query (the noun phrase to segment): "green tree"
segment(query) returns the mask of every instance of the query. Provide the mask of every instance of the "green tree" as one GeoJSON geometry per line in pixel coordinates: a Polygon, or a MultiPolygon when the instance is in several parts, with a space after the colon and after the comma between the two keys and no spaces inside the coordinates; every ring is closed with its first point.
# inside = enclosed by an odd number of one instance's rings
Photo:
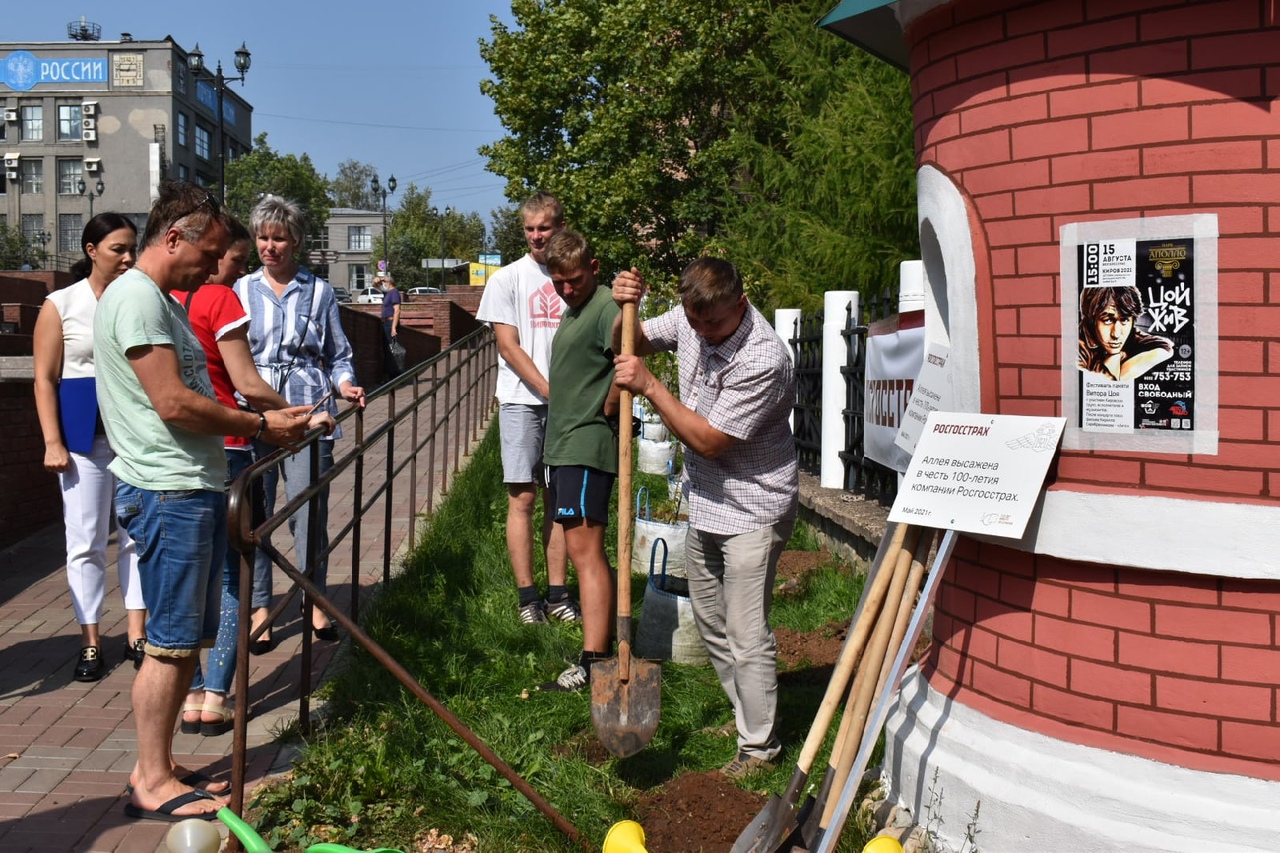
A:
{"type": "Polygon", "coordinates": [[[507,196],[516,200],[539,188],[561,196],[569,223],[592,238],[606,273],[634,264],[649,274],[659,300],[671,297],[673,276],[692,258],[706,252],[722,253],[743,267],[753,299],[764,305],[815,305],[823,289],[855,287],[869,294],[892,283],[900,259],[918,256],[909,93],[906,78],[813,24],[831,6],[830,0],[695,2],[691,0],[514,0],[512,27],[491,18],[493,39],[480,45],[494,78],[483,82],[508,135],[483,149],[492,171],[508,179],[507,196]]]}
{"type": "Polygon", "coordinates": [[[508,179],[507,196],[515,200],[539,189],[560,196],[569,222],[590,237],[606,271],[631,265],[641,252],[660,271],[676,273],[718,227],[733,185],[734,165],[724,149],[733,116],[756,98],[747,57],[765,33],[770,4],[764,0],[624,0],[513,1],[514,28],[491,17],[493,40],[481,43],[481,53],[495,78],[482,83],[509,135],[480,150],[490,158],[488,169],[508,179]]]}
{"type": "Polygon", "coordinates": [[[846,42],[812,27],[815,13],[830,3],[781,5],[771,17],[766,47],[752,56],[754,74],[767,100],[777,105],[774,123],[746,120],[736,123],[732,136],[733,155],[740,168],[737,190],[744,202],[727,218],[718,247],[735,262],[750,285],[753,302],[766,307],[820,308],[825,289],[855,289],[866,297],[896,290],[899,262],[919,256],[909,79],[903,73],[846,42]]]}
{"type": "Polygon", "coordinates": [[[268,193],[279,195],[301,205],[306,214],[311,235],[320,233],[327,221],[330,204],[327,180],[317,172],[308,155],[280,154],[270,147],[265,132],[256,136],[253,151],[226,163],[227,189],[227,206],[247,224],[249,212],[263,194],[268,193]]]}
{"type": "Polygon", "coordinates": [[[508,264],[520,258],[527,250],[527,244],[523,230],[523,220],[517,205],[508,205],[491,210],[492,231],[488,246],[489,251],[500,255],[503,264],[508,264]]]}
{"type": "Polygon", "coordinates": [[[25,238],[20,227],[0,225],[0,269],[9,270],[19,270],[25,265],[35,269],[40,269],[45,258],[44,250],[34,247],[32,242],[25,238]]]}
{"type": "MultiPolygon", "coordinates": [[[[329,181],[332,206],[372,211],[381,210],[382,200],[381,194],[374,194],[371,188],[371,180],[377,176],[381,180],[387,176],[381,176],[373,165],[350,159],[339,164],[336,176],[329,181]]],[[[385,188],[385,180],[381,183],[385,188]]]]}

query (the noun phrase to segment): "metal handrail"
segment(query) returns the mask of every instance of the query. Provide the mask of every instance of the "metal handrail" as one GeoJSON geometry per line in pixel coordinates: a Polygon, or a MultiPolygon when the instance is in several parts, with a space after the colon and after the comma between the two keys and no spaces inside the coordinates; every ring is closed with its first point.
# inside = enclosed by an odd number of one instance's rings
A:
{"type": "MultiPolygon", "coordinates": [[[[409,549],[416,542],[417,465],[421,456],[439,473],[438,491],[443,495],[471,443],[477,441],[492,414],[498,349],[492,331],[485,326],[368,395],[367,402],[387,399],[388,411],[381,421],[369,424],[365,410],[352,406],[338,416],[338,424],[349,425],[355,437],[348,451],[334,455],[332,467],[322,476],[318,475],[320,429],[309,433],[297,451],[310,453],[311,485],[255,524],[252,495],[264,475],[283,461],[290,451],[281,449],[248,467],[231,485],[228,496],[229,545],[242,553],[239,639],[236,668],[236,691],[240,697],[248,697],[249,647],[293,601],[295,589],[303,590],[303,624],[309,624],[311,606],[318,607],[515,787],[569,839],[586,844],[579,831],[418,682],[412,675],[358,625],[362,519],[383,503],[382,581],[389,581],[391,570],[391,537],[396,477],[409,469],[409,549]],[[317,554],[317,536],[309,536],[303,571],[288,560],[267,538],[305,505],[311,530],[317,530],[318,503],[311,499],[354,465],[354,487],[350,494],[351,520],[331,533],[328,548],[317,554]],[[292,583],[257,632],[249,631],[253,563],[256,550],[263,550],[292,583]],[[310,579],[317,561],[350,542],[352,576],[350,613],[343,613],[310,579]],[[387,453],[381,480],[365,493],[366,455],[383,443],[387,453]],[[396,446],[399,427],[409,430],[407,447],[396,446]]],[[[247,714],[234,716],[231,809],[243,815],[247,743],[247,714]]],[[[309,731],[312,658],[311,631],[303,630],[298,720],[303,731],[309,731]]],[[[433,509],[437,483],[433,473],[426,497],[427,514],[433,509]]],[[[345,497],[331,494],[330,503],[345,497]]]]}

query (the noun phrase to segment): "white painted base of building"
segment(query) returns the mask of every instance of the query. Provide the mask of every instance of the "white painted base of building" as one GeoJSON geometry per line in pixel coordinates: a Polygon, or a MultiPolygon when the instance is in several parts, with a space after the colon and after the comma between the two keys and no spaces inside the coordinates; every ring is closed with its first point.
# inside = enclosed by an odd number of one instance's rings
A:
{"type": "Polygon", "coordinates": [[[1206,853],[1280,850],[1280,784],[1237,775],[1203,772],[1058,740],[1002,723],[932,690],[916,668],[910,669],[886,724],[886,775],[890,800],[911,809],[915,822],[935,829],[944,849],[963,850],[965,830],[980,800],[977,846],[985,853],[1206,853]],[[943,819],[939,827],[930,822],[931,788],[938,793],[931,811],[943,819]]]}

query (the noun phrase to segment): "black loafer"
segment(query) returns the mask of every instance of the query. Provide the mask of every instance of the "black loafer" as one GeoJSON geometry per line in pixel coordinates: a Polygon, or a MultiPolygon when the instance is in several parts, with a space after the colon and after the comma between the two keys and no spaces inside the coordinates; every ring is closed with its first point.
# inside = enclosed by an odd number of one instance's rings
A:
{"type": "Polygon", "coordinates": [[[81,649],[78,661],[74,671],[74,680],[81,682],[95,682],[101,679],[104,669],[98,646],[86,646],[81,649]]]}
{"type": "Polygon", "coordinates": [[[145,638],[140,638],[131,644],[127,642],[124,651],[124,659],[133,663],[135,670],[139,669],[145,657],[145,638]]]}
{"type": "Polygon", "coordinates": [[[336,627],[332,625],[321,628],[313,626],[313,632],[316,639],[327,642],[336,642],[340,639],[336,627]]]}

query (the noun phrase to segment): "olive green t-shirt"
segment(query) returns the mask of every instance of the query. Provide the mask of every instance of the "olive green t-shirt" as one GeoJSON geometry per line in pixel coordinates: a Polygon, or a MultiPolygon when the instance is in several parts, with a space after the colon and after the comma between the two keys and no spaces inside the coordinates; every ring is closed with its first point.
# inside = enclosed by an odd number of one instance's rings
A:
{"type": "Polygon", "coordinates": [[[598,284],[591,296],[578,308],[565,310],[553,341],[548,380],[550,389],[544,463],[549,466],[576,465],[590,467],[616,475],[618,464],[617,436],[605,418],[603,407],[613,381],[614,371],[611,342],[614,319],[620,310],[607,287],[598,284]]]}

